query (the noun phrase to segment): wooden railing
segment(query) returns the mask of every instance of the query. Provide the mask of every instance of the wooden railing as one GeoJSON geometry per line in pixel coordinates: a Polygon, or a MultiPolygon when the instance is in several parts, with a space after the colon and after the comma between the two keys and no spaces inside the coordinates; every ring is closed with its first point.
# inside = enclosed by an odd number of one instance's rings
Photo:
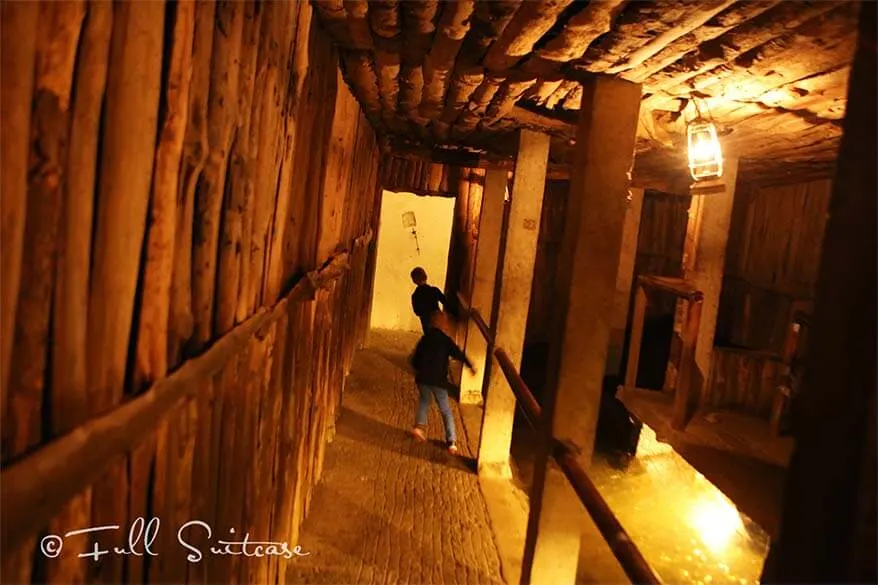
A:
{"type": "MultiPolygon", "coordinates": [[[[584,469],[577,460],[575,454],[570,447],[553,437],[551,454],[568,480],[625,573],[632,582],[638,584],[659,584],[661,581],[620,523],[584,469]]],[[[542,409],[504,349],[495,345],[489,328],[478,310],[471,308],[465,298],[458,294],[458,298],[464,315],[473,320],[489,345],[493,350],[493,354],[529,424],[536,429],[541,428],[542,418],[542,409]]]]}
{"type": "Polygon", "coordinates": [[[339,252],[317,270],[305,274],[286,295],[271,307],[264,307],[219,339],[204,353],[185,362],[180,368],[156,382],[147,390],[111,412],[93,419],[26,456],[11,463],[0,472],[0,506],[4,516],[0,528],[0,545],[3,555],[13,551],[23,540],[36,534],[50,522],[70,499],[97,480],[110,464],[130,451],[158,426],[162,419],[184,400],[195,397],[205,387],[196,382],[214,375],[234,356],[238,355],[252,336],[280,318],[287,311],[290,304],[314,299],[316,292],[339,278],[350,268],[349,259],[354,251],[368,244],[373,236],[371,230],[355,239],[350,251],[339,252]]]}

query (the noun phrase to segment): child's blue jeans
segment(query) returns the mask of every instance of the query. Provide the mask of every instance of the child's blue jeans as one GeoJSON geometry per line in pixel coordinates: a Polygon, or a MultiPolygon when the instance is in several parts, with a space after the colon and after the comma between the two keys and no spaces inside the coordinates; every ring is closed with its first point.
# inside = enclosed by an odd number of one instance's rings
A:
{"type": "Polygon", "coordinates": [[[416,419],[416,426],[426,426],[428,414],[431,400],[431,396],[435,398],[443,419],[445,430],[446,440],[450,443],[456,442],[456,431],[454,418],[449,399],[448,391],[444,388],[437,386],[422,384],[418,384],[420,396],[416,419]]]}

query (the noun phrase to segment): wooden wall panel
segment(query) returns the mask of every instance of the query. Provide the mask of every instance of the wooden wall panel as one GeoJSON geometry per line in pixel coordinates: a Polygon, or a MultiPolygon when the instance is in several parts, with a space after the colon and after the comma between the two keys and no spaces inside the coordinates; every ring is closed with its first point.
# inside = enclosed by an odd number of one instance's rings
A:
{"type": "Polygon", "coordinates": [[[461,293],[467,300],[471,293],[474,274],[476,250],[478,239],[478,230],[485,179],[485,171],[481,169],[461,168],[459,176],[446,274],[445,292],[452,307],[457,307],[457,294],[461,293]]]}
{"type": "Polygon", "coordinates": [[[555,269],[558,263],[569,187],[569,181],[548,179],[546,183],[543,204],[532,288],[525,343],[549,343],[549,338],[552,302],[556,276],[555,269]]]}
{"type": "Polygon", "coordinates": [[[471,168],[430,162],[430,161],[410,156],[388,154],[383,158],[382,167],[382,187],[388,191],[413,193],[419,195],[434,195],[450,197],[457,197],[462,180],[466,183],[471,168]]]}
{"type": "MultiPolygon", "coordinates": [[[[194,3],[41,2],[34,49],[4,54],[20,32],[3,26],[4,67],[35,71],[29,142],[18,140],[23,151],[3,159],[2,175],[18,160],[31,160],[28,206],[19,219],[24,246],[16,263],[4,248],[4,265],[21,264],[9,387],[3,390],[3,575],[13,582],[212,582],[284,583],[286,558],[209,555],[208,544],[231,534],[293,545],[321,472],[325,445],[332,435],[354,349],[365,338],[380,198],[380,149],[373,130],[337,71],[337,49],[314,21],[310,3],[217,2],[199,0],[194,3]],[[75,555],[92,547],[87,536],[70,537],[58,558],[47,558],[35,546],[42,533],[59,534],[97,524],[119,524],[123,529],[99,542],[123,547],[130,522],[158,516],[162,527],[153,545],[159,557],[105,554],[96,562],[75,555]],[[112,423],[135,408],[153,408],[160,385],[199,368],[208,358],[213,365],[146,423],[121,429],[112,423]],[[38,490],[19,490],[62,445],[76,453],[52,464],[89,466],[69,482],[42,482],[38,490]],[[192,518],[212,526],[212,539],[197,525],[184,531],[186,540],[206,554],[201,563],[190,563],[177,540],[177,528],[192,518]],[[102,443],[113,455],[91,462],[83,428],[123,434],[102,443]],[[7,496],[22,493],[32,501],[14,508],[41,512],[27,522],[7,520],[7,496]],[[50,328],[66,342],[51,357],[50,328]]],[[[472,198],[470,214],[477,217],[477,198],[472,198]]],[[[4,95],[13,81],[3,74],[4,95]]]]}
{"type": "Polygon", "coordinates": [[[737,346],[777,353],[781,351],[793,301],[813,301],[814,285],[820,262],[820,254],[832,182],[825,180],[792,185],[761,188],[743,185],[736,197],[728,246],[724,283],[717,329],[717,344],[737,346]]]}
{"type": "Polygon", "coordinates": [[[710,378],[703,400],[705,406],[736,411],[768,420],[778,381],[784,366],[780,359],[761,352],[756,352],[720,347],[716,347],[713,354],[710,378]]]}

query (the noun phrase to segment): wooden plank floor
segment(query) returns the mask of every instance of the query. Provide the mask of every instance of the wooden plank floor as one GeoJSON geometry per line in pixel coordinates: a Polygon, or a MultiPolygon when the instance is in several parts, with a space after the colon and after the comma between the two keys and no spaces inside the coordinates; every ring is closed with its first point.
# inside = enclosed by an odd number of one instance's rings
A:
{"type": "Polygon", "coordinates": [[[795,442],[789,437],[778,438],[771,436],[768,422],[749,416],[725,410],[706,410],[697,412],[683,432],[671,429],[671,421],[673,408],[671,397],[661,392],[627,387],[618,392],[618,397],[628,409],[656,432],[658,436],[676,448],[697,447],[716,449],[787,468],[795,442]]]}

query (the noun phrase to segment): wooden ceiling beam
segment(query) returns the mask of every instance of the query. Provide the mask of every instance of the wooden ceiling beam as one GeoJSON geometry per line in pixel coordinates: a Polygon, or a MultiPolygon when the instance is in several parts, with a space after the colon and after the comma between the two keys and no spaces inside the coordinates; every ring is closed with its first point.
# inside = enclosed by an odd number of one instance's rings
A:
{"type": "Polygon", "coordinates": [[[699,27],[678,38],[644,61],[621,75],[627,80],[638,83],[643,83],[651,76],[697,50],[700,45],[717,37],[748,21],[780,3],[783,0],[758,0],[747,2],[735,3],[723,10],[705,23],[705,26],[699,27]]]}
{"type": "Polygon", "coordinates": [[[766,43],[790,30],[832,9],[834,2],[817,2],[808,4],[796,2],[782,2],[778,5],[764,12],[718,37],[699,46],[697,50],[689,53],[666,68],[652,75],[645,82],[645,91],[654,92],[678,86],[696,76],[711,70],[729,61],[750,50],[766,43]]]}

